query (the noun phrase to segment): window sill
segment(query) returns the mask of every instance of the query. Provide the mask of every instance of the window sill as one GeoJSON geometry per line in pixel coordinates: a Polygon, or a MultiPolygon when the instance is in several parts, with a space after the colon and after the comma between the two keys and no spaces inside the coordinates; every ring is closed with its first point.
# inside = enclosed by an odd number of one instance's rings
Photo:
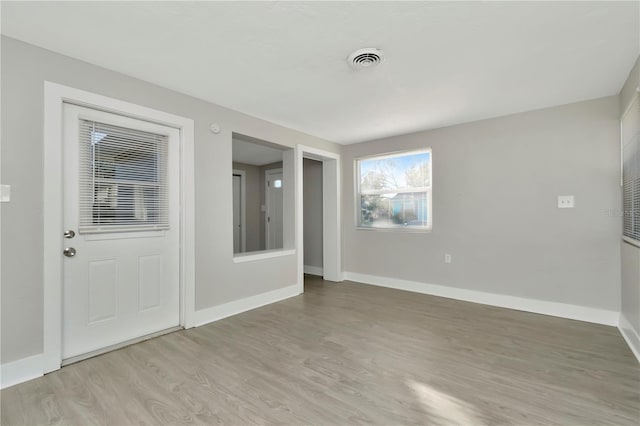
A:
{"type": "Polygon", "coordinates": [[[240,263],[249,262],[279,257],[288,256],[296,254],[296,249],[276,249],[274,250],[269,250],[257,252],[252,252],[235,254],[233,258],[233,263],[240,263]]]}
{"type": "Polygon", "coordinates": [[[639,247],[640,249],[640,241],[624,236],[623,235],[622,240],[625,242],[636,247],[639,247]]]}
{"type": "Polygon", "coordinates": [[[384,227],[368,227],[356,226],[356,230],[369,231],[391,232],[412,233],[432,233],[432,228],[427,228],[405,227],[392,227],[388,228],[384,227]]]}

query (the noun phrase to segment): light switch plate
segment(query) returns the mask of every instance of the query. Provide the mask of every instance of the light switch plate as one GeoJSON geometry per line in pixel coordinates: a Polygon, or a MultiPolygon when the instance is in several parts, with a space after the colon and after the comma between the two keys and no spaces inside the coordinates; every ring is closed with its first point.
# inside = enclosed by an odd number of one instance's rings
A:
{"type": "Polygon", "coordinates": [[[562,195],[557,197],[557,204],[558,208],[574,208],[575,205],[574,200],[574,196],[572,195],[562,195]]]}
{"type": "Polygon", "coordinates": [[[10,202],[11,190],[11,186],[9,185],[0,185],[0,202],[10,202]]]}

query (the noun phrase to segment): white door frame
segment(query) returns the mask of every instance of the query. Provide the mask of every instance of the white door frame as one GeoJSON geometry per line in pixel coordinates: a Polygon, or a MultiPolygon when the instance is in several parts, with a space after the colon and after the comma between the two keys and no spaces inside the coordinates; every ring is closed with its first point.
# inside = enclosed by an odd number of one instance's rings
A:
{"type": "Polygon", "coordinates": [[[232,169],[232,176],[236,175],[240,176],[240,192],[241,190],[240,199],[240,222],[241,226],[240,243],[240,253],[245,252],[246,250],[246,173],[244,170],[232,169]]]}
{"type": "Polygon", "coordinates": [[[44,216],[44,329],[43,374],[59,369],[62,361],[62,329],[63,247],[63,103],[70,103],[160,124],[180,130],[180,203],[180,324],[185,328],[194,327],[195,299],[194,165],[194,124],[193,120],[123,101],[50,82],[44,81],[44,162],[43,166],[44,182],[43,212],[44,216]]]}
{"type": "Polygon", "coordinates": [[[297,145],[296,150],[296,236],[297,243],[298,285],[300,293],[304,293],[304,234],[303,211],[303,159],[308,158],[322,162],[323,170],[323,276],[325,280],[337,282],[343,281],[341,258],[341,200],[340,155],[332,152],[301,145],[297,145]]]}
{"type": "MultiPolygon", "coordinates": [[[[264,220],[265,238],[265,249],[270,251],[269,244],[270,217],[269,214],[270,209],[269,180],[269,174],[280,174],[284,181],[284,169],[281,167],[278,168],[265,170],[264,175],[265,214],[264,220]]],[[[279,248],[280,249],[284,248],[284,235],[283,237],[283,247],[279,248]]],[[[284,233],[284,217],[283,217],[283,231],[284,233]]],[[[283,216],[284,216],[284,211],[283,212],[283,216]]],[[[284,193],[283,196],[284,199],[284,193]]]]}

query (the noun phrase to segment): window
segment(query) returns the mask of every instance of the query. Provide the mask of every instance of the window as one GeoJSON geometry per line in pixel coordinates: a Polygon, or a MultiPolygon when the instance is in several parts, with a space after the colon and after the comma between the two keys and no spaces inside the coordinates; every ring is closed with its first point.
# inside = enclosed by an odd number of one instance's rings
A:
{"type": "Polygon", "coordinates": [[[431,190],[432,192],[431,171],[432,158],[431,149],[370,157],[356,160],[357,206],[357,224],[359,228],[384,229],[406,229],[427,230],[431,229],[432,219],[431,190]]]}
{"type": "Polygon", "coordinates": [[[623,157],[623,239],[640,246],[640,98],[637,96],[627,111],[623,116],[621,130],[621,138],[623,157]]]}
{"type": "Polygon", "coordinates": [[[294,206],[294,187],[287,182],[287,171],[294,169],[294,149],[234,132],[232,136],[232,169],[245,172],[242,185],[234,184],[233,188],[234,206],[233,236],[234,260],[245,261],[256,252],[289,249],[293,248],[294,223],[285,219],[294,206]],[[245,256],[246,252],[252,255],[245,256]]]}
{"type": "Polygon", "coordinates": [[[168,229],[168,188],[167,175],[168,137],[142,131],[81,119],[80,124],[80,218],[79,233],[98,233],[124,231],[136,231],[168,229]]]}

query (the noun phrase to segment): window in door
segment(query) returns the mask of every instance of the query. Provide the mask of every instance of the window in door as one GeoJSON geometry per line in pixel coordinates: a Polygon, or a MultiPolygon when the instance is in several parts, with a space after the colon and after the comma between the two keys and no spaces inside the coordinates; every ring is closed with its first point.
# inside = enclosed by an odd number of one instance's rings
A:
{"type": "Polygon", "coordinates": [[[80,119],[80,198],[79,203],[80,215],[79,232],[86,233],[167,229],[169,221],[168,214],[168,185],[167,178],[168,136],[80,119]]]}

